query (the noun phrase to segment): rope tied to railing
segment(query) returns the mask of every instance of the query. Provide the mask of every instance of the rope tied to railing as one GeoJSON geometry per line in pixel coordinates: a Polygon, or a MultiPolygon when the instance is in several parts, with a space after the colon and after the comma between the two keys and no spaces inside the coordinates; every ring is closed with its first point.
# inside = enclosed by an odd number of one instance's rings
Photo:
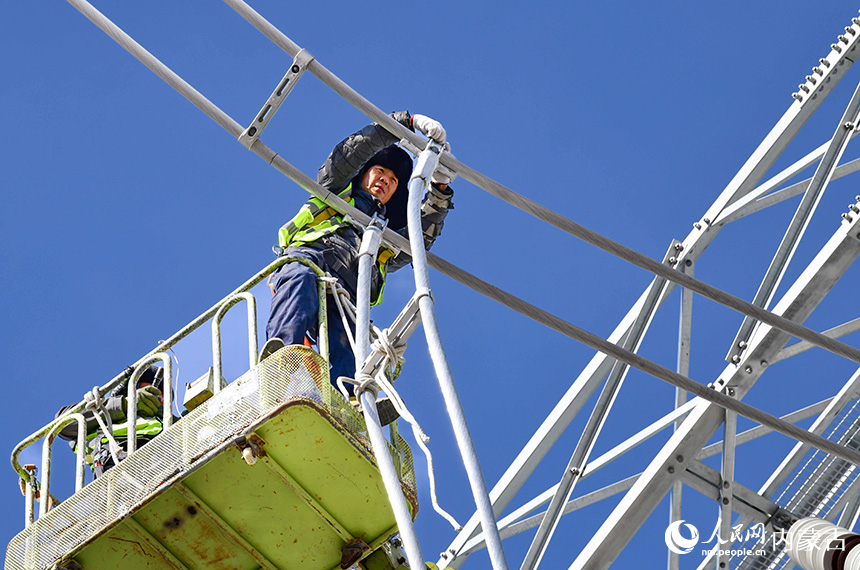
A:
{"type": "Polygon", "coordinates": [[[371,344],[373,349],[384,353],[386,357],[386,370],[390,370],[390,379],[392,382],[399,376],[402,366],[405,361],[405,351],[407,347],[406,342],[397,344],[391,340],[392,331],[388,328],[381,330],[371,324],[372,331],[375,339],[371,344]]]}
{"type": "Polygon", "coordinates": [[[349,294],[346,290],[340,283],[337,278],[327,274],[326,276],[319,278],[325,282],[334,300],[343,324],[350,346],[354,353],[356,348],[355,341],[349,321],[355,322],[355,310],[349,300],[349,294]],[[348,315],[346,311],[351,308],[348,315]]]}
{"type": "Polygon", "coordinates": [[[361,395],[365,392],[369,392],[373,394],[374,398],[377,398],[380,388],[376,379],[370,375],[359,371],[357,371],[355,379],[351,383],[353,383],[355,395],[359,403],[359,409],[360,407],[361,395]]]}
{"type": "Polygon", "coordinates": [[[104,407],[99,387],[95,386],[91,391],[84,394],[85,409],[93,412],[93,414],[100,427],[101,431],[108,440],[108,447],[115,464],[119,465],[122,447],[118,444],[113,436],[113,426],[111,416],[104,407]]]}

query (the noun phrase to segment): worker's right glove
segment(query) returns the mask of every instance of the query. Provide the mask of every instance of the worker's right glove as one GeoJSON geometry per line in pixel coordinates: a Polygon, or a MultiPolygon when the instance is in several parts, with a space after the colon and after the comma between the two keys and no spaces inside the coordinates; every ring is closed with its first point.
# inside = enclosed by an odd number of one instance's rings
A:
{"type": "MultiPolygon", "coordinates": [[[[161,391],[152,386],[145,386],[137,389],[137,411],[139,415],[151,417],[157,417],[159,409],[162,409],[161,395],[161,391]]],[[[123,397],[122,408],[124,412],[128,409],[127,397],[123,397]]]]}
{"type": "Polygon", "coordinates": [[[446,131],[438,121],[423,115],[417,114],[412,115],[412,123],[415,128],[429,138],[433,140],[440,145],[445,143],[446,137],[446,131]]]}

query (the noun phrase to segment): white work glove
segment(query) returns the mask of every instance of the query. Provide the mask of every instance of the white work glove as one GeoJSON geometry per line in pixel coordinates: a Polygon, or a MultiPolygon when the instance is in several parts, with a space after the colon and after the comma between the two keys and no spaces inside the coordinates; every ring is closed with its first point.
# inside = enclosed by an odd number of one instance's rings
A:
{"type": "Polygon", "coordinates": [[[423,115],[417,114],[412,115],[412,121],[413,127],[429,138],[440,144],[444,144],[446,137],[446,131],[438,121],[423,115]]]}

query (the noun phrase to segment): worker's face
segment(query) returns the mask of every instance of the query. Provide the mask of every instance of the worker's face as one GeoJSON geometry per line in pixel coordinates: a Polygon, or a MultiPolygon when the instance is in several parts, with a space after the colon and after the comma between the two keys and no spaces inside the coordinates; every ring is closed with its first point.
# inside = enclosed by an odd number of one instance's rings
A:
{"type": "Polygon", "coordinates": [[[363,189],[375,197],[383,204],[388,202],[396,190],[398,185],[398,180],[394,173],[391,169],[378,165],[374,165],[366,171],[362,178],[361,184],[363,189]]]}

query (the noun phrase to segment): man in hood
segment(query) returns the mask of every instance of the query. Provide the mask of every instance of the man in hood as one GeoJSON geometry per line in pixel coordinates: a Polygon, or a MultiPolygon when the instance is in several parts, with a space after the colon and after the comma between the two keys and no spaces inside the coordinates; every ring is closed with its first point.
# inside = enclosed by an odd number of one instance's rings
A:
{"type": "MultiPolygon", "coordinates": [[[[379,125],[372,124],[351,135],[337,145],[319,170],[316,182],[370,216],[376,215],[387,220],[389,229],[408,236],[406,210],[408,195],[408,183],[413,167],[411,156],[396,145],[398,139],[379,125]]],[[[361,228],[355,228],[320,200],[313,198],[279,231],[279,246],[275,248],[282,255],[305,258],[335,277],[355,302],[361,228]]],[[[267,343],[263,354],[274,352],[281,344],[304,344],[306,337],[317,339],[319,303],[316,274],[302,263],[289,263],[282,266],[271,278],[273,297],[267,328],[267,343]]],[[[450,179],[437,172],[424,198],[421,210],[425,246],[428,250],[440,233],[448,210],[453,208],[450,179]]],[[[355,378],[355,362],[346,331],[332,299],[328,301],[328,329],[332,384],[340,376],[355,378]]],[[[375,304],[380,302],[386,274],[409,263],[410,257],[382,248],[372,272],[371,301],[375,304]]],[[[393,118],[411,130],[418,130],[441,145],[445,142],[445,131],[439,123],[423,115],[412,115],[406,111],[391,114],[393,118]]]]}

